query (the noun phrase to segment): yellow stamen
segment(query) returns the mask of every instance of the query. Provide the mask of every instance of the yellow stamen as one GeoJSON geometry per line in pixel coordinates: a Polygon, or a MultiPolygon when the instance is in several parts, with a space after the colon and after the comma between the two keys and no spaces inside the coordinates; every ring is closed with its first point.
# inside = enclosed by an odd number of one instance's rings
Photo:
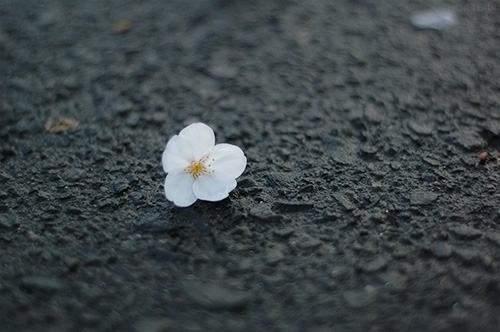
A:
{"type": "Polygon", "coordinates": [[[185,170],[190,174],[196,179],[207,172],[208,171],[204,163],[204,160],[202,159],[198,161],[193,161],[185,170]]]}

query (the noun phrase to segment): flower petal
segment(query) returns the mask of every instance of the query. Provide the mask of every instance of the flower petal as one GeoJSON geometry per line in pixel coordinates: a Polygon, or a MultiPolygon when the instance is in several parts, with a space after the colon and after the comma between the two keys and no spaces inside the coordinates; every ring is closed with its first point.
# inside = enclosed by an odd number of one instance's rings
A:
{"type": "Polygon", "coordinates": [[[182,130],[178,135],[187,139],[191,142],[194,160],[198,160],[210,152],[213,148],[215,144],[215,135],[213,131],[210,127],[205,124],[201,123],[195,123],[188,126],[182,130]]]}
{"type": "Polygon", "coordinates": [[[234,178],[234,179],[238,177],[242,174],[246,167],[247,160],[243,152],[239,147],[230,144],[222,143],[215,146],[210,154],[209,159],[207,162],[209,166],[216,174],[234,178]]]}
{"type": "Polygon", "coordinates": [[[186,207],[192,205],[198,198],[194,195],[193,188],[194,178],[190,175],[186,173],[170,173],[166,176],[165,183],[165,195],[167,199],[171,201],[176,205],[182,207],[186,207]]]}
{"type": "Polygon", "coordinates": [[[193,190],[195,195],[198,199],[210,201],[219,201],[227,197],[230,191],[232,191],[236,186],[236,181],[233,177],[229,177],[224,175],[218,175],[214,173],[202,176],[195,181],[193,185],[193,190]]]}
{"type": "Polygon", "coordinates": [[[168,173],[173,172],[177,172],[187,167],[194,158],[194,154],[193,149],[191,142],[187,138],[176,135],[175,134],[168,142],[162,156],[162,162],[164,171],[168,173]]]}

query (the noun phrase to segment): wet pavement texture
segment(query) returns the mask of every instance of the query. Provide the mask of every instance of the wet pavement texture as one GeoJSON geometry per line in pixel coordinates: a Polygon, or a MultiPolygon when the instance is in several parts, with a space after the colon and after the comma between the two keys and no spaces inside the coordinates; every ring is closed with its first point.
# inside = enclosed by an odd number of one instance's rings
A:
{"type": "Polygon", "coordinates": [[[500,324],[500,125],[499,4],[486,10],[448,0],[441,7],[454,13],[454,24],[444,30],[415,27],[411,15],[430,8],[422,1],[230,1],[31,1],[3,0],[0,6],[0,320],[1,331],[455,331],[495,331],[500,324]],[[169,138],[196,120],[214,127],[217,141],[236,144],[245,151],[249,165],[228,199],[215,203],[199,201],[189,208],[176,208],[164,198],[161,154],[169,138]]]}

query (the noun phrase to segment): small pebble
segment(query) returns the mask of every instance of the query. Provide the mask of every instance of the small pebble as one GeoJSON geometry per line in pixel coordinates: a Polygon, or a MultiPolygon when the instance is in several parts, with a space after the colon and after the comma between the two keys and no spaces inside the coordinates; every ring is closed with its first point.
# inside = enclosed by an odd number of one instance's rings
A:
{"type": "Polygon", "coordinates": [[[62,286],[57,279],[51,277],[33,276],[28,277],[21,278],[21,286],[25,289],[31,291],[38,291],[48,293],[53,293],[60,290],[62,286]]]}
{"type": "Polygon", "coordinates": [[[421,123],[414,121],[410,121],[408,125],[415,133],[422,135],[431,135],[433,131],[433,129],[432,124],[426,123],[421,123]]]}
{"type": "Polygon", "coordinates": [[[463,239],[467,239],[469,240],[477,238],[482,236],[483,235],[482,231],[476,228],[466,225],[458,225],[451,228],[450,227],[450,231],[455,235],[463,239]]]}
{"type": "Polygon", "coordinates": [[[439,243],[434,246],[434,255],[438,258],[447,258],[451,256],[453,251],[451,246],[446,243],[439,243]]]}
{"type": "Polygon", "coordinates": [[[285,256],[284,255],[280,247],[276,247],[274,248],[268,249],[265,256],[265,260],[267,264],[273,266],[277,264],[283,260],[285,256]]]}
{"type": "Polygon", "coordinates": [[[59,133],[68,131],[77,127],[78,123],[75,119],[63,117],[53,117],[48,119],[45,125],[45,128],[46,132],[51,133],[59,133]]]}
{"type": "Polygon", "coordinates": [[[433,9],[435,10],[424,11],[415,13],[410,17],[410,21],[413,26],[422,29],[446,30],[456,24],[457,20],[455,14],[451,10],[443,9],[433,9]]]}
{"type": "Polygon", "coordinates": [[[489,153],[485,151],[485,152],[480,153],[478,157],[479,161],[481,164],[485,164],[489,157],[489,153]]]}
{"type": "Polygon", "coordinates": [[[438,196],[438,195],[432,192],[428,191],[416,191],[418,192],[413,192],[410,197],[410,202],[414,205],[426,205],[431,203],[437,200],[438,196]]]}
{"type": "Polygon", "coordinates": [[[121,19],[119,20],[113,24],[113,28],[112,29],[115,34],[120,34],[125,33],[129,31],[133,28],[134,22],[130,19],[121,19]]]}
{"type": "Polygon", "coordinates": [[[252,207],[249,212],[250,215],[264,221],[278,221],[282,219],[282,216],[275,214],[268,205],[259,205],[252,207]]]}

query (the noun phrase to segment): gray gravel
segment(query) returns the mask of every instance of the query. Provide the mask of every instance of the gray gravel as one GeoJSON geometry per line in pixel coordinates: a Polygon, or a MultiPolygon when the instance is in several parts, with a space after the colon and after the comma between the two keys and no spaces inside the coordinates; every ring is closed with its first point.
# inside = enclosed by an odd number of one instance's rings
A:
{"type": "Polygon", "coordinates": [[[422,1],[248,1],[226,0],[198,1],[35,1],[2,0],[0,12],[0,330],[8,331],[495,331],[500,325],[500,70],[498,53],[500,5],[486,10],[445,0],[439,7],[455,11],[456,23],[446,31],[422,30],[411,26],[410,15],[430,8],[422,1]],[[218,203],[198,202],[186,209],[176,208],[164,198],[161,154],[168,139],[195,120],[212,125],[218,141],[239,145],[247,154],[248,166],[229,198],[218,203]],[[488,159],[480,164],[478,155],[488,151],[488,159]]]}

